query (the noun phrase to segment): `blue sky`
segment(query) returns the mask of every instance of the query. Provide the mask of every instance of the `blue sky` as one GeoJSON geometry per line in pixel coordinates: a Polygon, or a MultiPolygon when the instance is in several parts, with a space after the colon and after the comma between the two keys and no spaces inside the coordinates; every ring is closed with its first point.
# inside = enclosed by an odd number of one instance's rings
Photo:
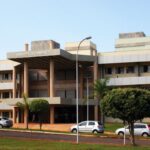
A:
{"type": "Polygon", "coordinates": [[[150,18],[149,14],[150,2],[149,0],[0,0],[0,59],[5,59],[7,52],[15,51],[19,51],[24,49],[24,43],[36,40],[42,40],[51,39],[55,40],[61,44],[61,48],[64,48],[64,43],[71,41],[79,41],[87,36],[92,36],[92,41],[97,44],[98,51],[110,51],[114,50],[114,41],[118,38],[118,34],[122,32],[131,32],[144,31],[146,35],[150,35],[150,18]]]}

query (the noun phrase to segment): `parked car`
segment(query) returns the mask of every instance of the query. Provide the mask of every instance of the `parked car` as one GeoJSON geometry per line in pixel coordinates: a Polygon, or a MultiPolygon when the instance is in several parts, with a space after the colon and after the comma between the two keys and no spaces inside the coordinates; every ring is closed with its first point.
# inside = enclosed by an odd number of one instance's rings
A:
{"type": "MultiPolygon", "coordinates": [[[[98,121],[82,121],[84,122],[80,122],[78,125],[79,132],[86,132],[99,133],[103,133],[104,131],[103,125],[98,121]]],[[[71,132],[76,133],[77,131],[77,125],[73,125],[71,128],[71,132]]]]}
{"type": "Polygon", "coordinates": [[[12,127],[13,123],[12,120],[11,120],[7,118],[0,118],[0,128],[7,127],[12,127]]]}
{"type": "MultiPolygon", "coordinates": [[[[134,126],[134,135],[144,136],[145,137],[150,136],[150,125],[142,123],[135,123],[134,126]]],[[[120,128],[115,131],[116,134],[122,136],[124,135],[124,133],[127,135],[131,134],[129,132],[129,126],[124,127],[126,128],[120,128]]]]}

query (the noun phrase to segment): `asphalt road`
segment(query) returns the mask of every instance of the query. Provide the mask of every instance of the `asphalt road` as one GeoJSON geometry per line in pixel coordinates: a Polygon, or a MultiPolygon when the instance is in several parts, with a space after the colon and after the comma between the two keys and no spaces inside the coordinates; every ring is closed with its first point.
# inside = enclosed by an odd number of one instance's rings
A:
{"type": "MultiPolygon", "coordinates": [[[[74,135],[57,134],[52,134],[40,133],[28,132],[24,132],[12,131],[0,130],[0,137],[11,137],[16,138],[33,139],[38,139],[54,141],[61,142],[69,142],[76,143],[76,136],[74,135]]],[[[123,144],[123,139],[121,138],[113,138],[93,136],[91,137],[83,136],[79,136],[79,142],[82,143],[100,144],[106,144],[115,145],[119,145],[123,144]]],[[[136,139],[136,144],[146,146],[150,146],[150,139],[136,139]]],[[[126,143],[129,144],[131,144],[130,143],[129,139],[126,139],[126,143]]]]}

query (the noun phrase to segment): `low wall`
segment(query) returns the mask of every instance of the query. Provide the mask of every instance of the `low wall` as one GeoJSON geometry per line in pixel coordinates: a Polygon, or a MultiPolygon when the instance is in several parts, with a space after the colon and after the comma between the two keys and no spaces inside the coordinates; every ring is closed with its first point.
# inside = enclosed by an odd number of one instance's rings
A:
{"type": "MultiPolygon", "coordinates": [[[[42,124],[42,125],[41,129],[44,130],[56,131],[65,132],[70,132],[70,127],[74,124],[42,124]]],[[[30,129],[40,130],[40,124],[36,123],[29,123],[28,126],[29,130],[30,129]]],[[[13,128],[19,128],[24,129],[26,127],[24,123],[15,123],[13,126],[13,128]]]]}

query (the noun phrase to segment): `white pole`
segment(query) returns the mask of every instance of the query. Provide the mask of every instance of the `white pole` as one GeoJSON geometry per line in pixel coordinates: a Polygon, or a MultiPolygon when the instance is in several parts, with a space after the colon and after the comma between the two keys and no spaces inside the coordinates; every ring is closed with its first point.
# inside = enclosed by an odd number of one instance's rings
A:
{"type": "Polygon", "coordinates": [[[91,39],[93,37],[87,37],[85,38],[79,42],[78,49],[77,47],[76,60],[76,116],[77,130],[77,141],[76,141],[78,145],[79,141],[79,129],[78,125],[79,121],[79,110],[78,112],[79,108],[79,100],[78,89],[79,91],[78,86],[79,81],[78,78],[78,52],[80,48],[81,43],[85,40],[91,39]]]}
{"type": "Polygon", "coordinates": [[[89,119],[89,89],[88,80],[88,76],[87,78],[87,122],[89,119]]]}
{"type": "Polygon", "coordinates": [[[126,143],[126,126],[124,124],[124,146],[126,143]]]}
{"type": "Polygon", "coordinates": [[[77,51],[76,58],[76,116],[77,130],[77,145],[79,142],[79,134],[78,136],[79,133],[78,120],[79,119],[78,114],[78,54],[79,46],[77,51]]]}

